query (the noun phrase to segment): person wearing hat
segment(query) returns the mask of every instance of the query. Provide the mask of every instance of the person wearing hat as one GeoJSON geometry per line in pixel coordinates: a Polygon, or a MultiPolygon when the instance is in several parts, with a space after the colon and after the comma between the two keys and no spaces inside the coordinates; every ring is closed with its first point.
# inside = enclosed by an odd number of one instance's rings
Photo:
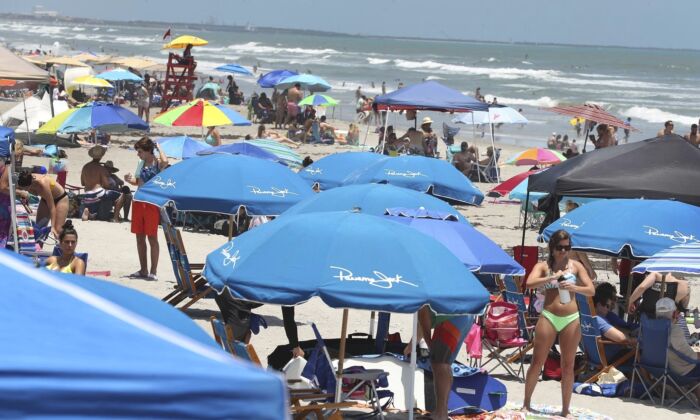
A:
{"type": "Polygon", "coordinates": [[[424,117],[421,123],[421,129],[423,138],[422,142],[424,155],[428,157],[436,157],[437,153],[437,135],[433,131],[432,126],[433,120],[429,117],[424,117]]]}
{"type": "Polygon", "coordinates": [[[85,193],[81,195],[81,202],[79,210],[82,220],[86,220],[98,218],[102,220],[107,220],[109,216],[107,214],[120,194],[115,192],[106,190],[106,188],[109,184],[109,172],[100,162],[106,152],[106,148],[97,144],[91,148],[88,153],[92,160],[83,166],[81,173],[81,185],[85,188],[85,193]]]}

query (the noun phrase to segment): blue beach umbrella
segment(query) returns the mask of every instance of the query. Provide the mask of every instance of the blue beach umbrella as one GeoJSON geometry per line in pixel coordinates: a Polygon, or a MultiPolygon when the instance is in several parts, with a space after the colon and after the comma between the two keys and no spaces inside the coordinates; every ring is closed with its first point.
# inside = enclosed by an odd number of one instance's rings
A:
{"type": "Polygon", "coordinates": [[[68,110],[56,116],[37,130],[37,134],[74,133],[78,133],[98,129],[104,132],[120,132],[136,130],[141,131],[148,131],[149,125],[135,114],[127,109],[115,104],[100,102],[91,102],[68,110]]]}
{"type": "Polygon", "coordinates": [[[309,74],[300,74],[285,78],[278,82],[275,86],[278,90],[290,88],[296,84],[300,84],[302,89],[311,91],[312,92],[324,92],[331,89],[331,85],[323,79],[317,76],[309,74]]]}
{"type": "Polygon", "coordinates": [[[345,152],[331,154],[322,158],[305,168],[299,171],[300,176],[309,182],[313,186],[317,184],[322,191],[341,186],[345,178],[355,171],[361,170],[373,163],[388,158],[381,154],[366,152],[345,152]]]}
{"type": "Polygon", "coordinates": [[[99,280],[70,275],[63,275],[37,268],[4,250],[0,250],[0,278],[7,279],[2,287],[13,298],[6,301],[0,314],[0,335],[7,338],[0,349],[0,407],[13,417],[60,417],[67,418],[112,416],[122,418],[284,418],[287,412],[286,386],[280,377],[235,359],[223,351],[186,316],[168,305],[134,290],[99,280]]]}
{"type": "Polygon", "coordinates": [[[301,156],[288,146],[285,145],[273,139],[254,139],[252,140],[245,140],[244,143],[250,144],[256,146],[277,156],[280,161],[291,167],[297,168],[302,166],[303,160],[301,156]]]}
{"type": "Polygon", "coordinates": [[[168,157],[179,159],[185,159],[197,156],[196,153],[213,148],[210,145],[202,141],[196,140],[187,136],[176,136],[172,137],[162,137],[155,139],[163,153],[168,157]]]}
{"type": "Polygon", "coordinates": [[[307,213],[345,211],[358,210],[364,214],[383,216],[389,208],[397,207],[414,208],[423,208],[455,216],[461,220],[467,221],[457,210],[445,202],[432,196],[408,189],[385,184],[361,184],[336,188],[316,194],[292,207],[284,213],[284,216],[307,213]]]}
{"type": "Polygon", "coordinates": [[[344,180],[343,185],[374,183],[386,183],[431,194],[450,203],[478,205],[483,201],[484,194],[475,187],[468,178],[446,161],[422,156],[402,156],[393,157],[378,161],[362,170],[353,173],[344,180]]]}
{"type": "Polygon", "coordinates": [[[278,156],[253,144],[243,142],[238,143],[232,143],[208,148],[197,153],[197,155],[204,156],[218,153],[231,154],[244,155],[260,159],[268,160],[280,163],[287,166],[278,156]]]}
{"type": "Polygon", "coordinates": [[[373,216],[350,212],[334,212],[322,214],[305,214],[282,217],[249,231],[207,255],[204,276],[217,291],[227,286],[235,298],[284,305],[296,305],[318,295],[329,307],[375,310],[403,313],[413,313],[426,303],[437,313],[454,314],[479,313],[489,301],[489,294],[472,274],[442,245],[433,239],[410,228],[373,216]]]}
{"type": "Polygon", "coordinates": [[[160,207],[172,202],[179,211],[196,211],[235,214],[242,205],[249,215],[262,215],[269,216],[278,215],[303,199],[312,196],[313,192],[306,182],[288,168],[273,162],[247,156],[226,154],[213,154],[183,161],[166,169],[139,188],[134,197],[135,200],[150,203],[160,207]]]}
{"type": "Polygon", "coordinates": [[[226,64],[215,68],[215,70],[223,72],[240,74],[249,76],[253,76],[252,72],[244,67],[237,64],[226,64]]]}
{"type": "Polygon", "coordinates": [[[634,267],[632,271],[637,273],[652,272],[671,272],[698,275],[700,274],[700,242],[690,244],[676,245],[658,252],[646,260],[634,267]]]}
{"type": "Polygon", "coordinates": [[[570,212],[547,227],[542,233],[542,240],[548,240],[552,233],[560,229],[568,231],[571,235],[572,248],[612,255],[636,258],[649,258],[655,253],[674,245],[696,243],[700,240],[700,207],[674,201],[662,200],[620,199],[610,199],[591,202],[570,212]]]}
{"type": "MultiPolygon", "coordinates": [[[[527,197],[528,179],[530,178],[526,178],[516,186],[516,187],[512,189],[508,196],[508,198],[512,200],[516,200],[525,201],[527,197]]],[[[529,202],[535,203],[543,197],[547,195],[547,193],[544,193],[531,191],[529,195],[529,202]]]]}
{"type": "Polygon", "coordinates": [[[282,80],[288,77],[293,76],[299,74],[293,71],[287,70],[274,70],[272,71],[260,76],[257,82],[260,87],[265,88],[273,88],[282,80]]]}
{"type": "Polygon", "coordinates": [[[96,78],[103,79],[109,81],[126,81],[139,82],[143,81],[143,78],[127,70],[121,69],[116,69],[112,70],[106,71],[95,76],[96,78]]]}
{"type": "Polygon", "coordinates": [[[467,223],[459,222],[456,217],[442,213],[430,212],[423,209],[392,208],[387,210],[386,219],[409,226],[437,240],[453,253],[470,271],[488,274],[525,275],[525,269],[506,253],[494,242],[467,223]]]}

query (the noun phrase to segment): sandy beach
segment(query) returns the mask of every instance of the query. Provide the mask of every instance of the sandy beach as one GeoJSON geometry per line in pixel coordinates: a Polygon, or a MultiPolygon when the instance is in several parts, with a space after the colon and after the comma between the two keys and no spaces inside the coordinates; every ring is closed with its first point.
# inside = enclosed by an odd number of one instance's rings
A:
{"type": "MultiPolygon", "coordinates": [[[[176,284],[162,232],[159,232],[160,258],[157,281],[128,279],[124,277],[138,268],[135,240],[128,222],[116,223],[73,219],[80,236],[78,251],[89,253],[88,271],[110,271],[107,280],[139,290],[158,298],[167,294],[176,284]]],[[[474,226],[506,250],[520,243],[521,231],[518,227],[520,206],[516,204],[502,204],[488,197],[480,207],[462,206],[456,207],[474,226]]],[[[574,408],[585,409],[617,419],[662,418],[700,418],[697,412],[691,411],[687,405],[671,409],[659,408],[634,400],[585,396],[574,394],[572,404],[574,408]]],[[[301,340],[312,339],[313,334],[308,324],[314,321],[326,337],[337,337],[340,332],[342,311],[329,308],[319,300],[315,299],[297,307],[296,314],[301,340]]],[[[286,343],[282,326],[281,309],[267,304],[255,311],[265,317],[269,326],[251,340],[264,364],[268,354],[278,345],[286,343]]],[[[115,136],[103,160],[111,160],[119,170],[119,176],[134,172],[138,159],[131,145],[137,140],[137,136],[115,136]]],[[[226,241],[223,236],[185,231],[182,236],[191,262],[203,262],[208,253],[226,241]]],[[[203,299],[185,312],[199,325],[211,335],[209,319],[212,315],[218,315],[218,309],[213,300],[203,299]]],[[[80,185],[80,168],[89,160],[87,147],[68,149],[68,184],[80,185]]],[[[539,382],[532,401],[537,404],[561,405],[560,384],[554,381],[539,382]]],[[[332,153],[354,149],[348,146],[301,145],[296,151],[303,157],[308,156],[315,160],[332,153]]],[[[617,277],[611,270],[609,259],[591,256],[598,275],[598,281],[608,281],[617,285],[617,277]]],[[[349,332],[369,332],[369,313],[364,311],[350,311],[349,332]]],[[[224,143],[237,141],[247,134],[255,135],[257,127],[220,127],[224,143]]],[[[404,340],[410,339],[411,316],[395,315],[391,319],[390,332],[400,332],[404,340]]],[[[150,136],[155,137],[179,134],[201,135],[200,129],[153,126],[150,136]]],[[[523,384],[504,377],[510,403],[522,403],[523,384]]],[[[477,144],[483,154],[490,143],[488,137],[474,139],[462,132],[456,140],[477,144]]],[[[502,178],[506,179],[524,170],[520,167],[502,166],[502,178]]],[[[505,159],[522,149],[515,146],[499,144],[505,159]]],[[[690,308],[700,305],[700,293],[696,287],[692,289],[690,308]]],[[[27,157],[24,164],[47,165],[47,159],[27,157]]],[[[536,231],[527,230],[526,245],[536,245],[536,231]]],[[[337,129],[346,130],[349,122],[330,120],[337,129]]],[[[376,144],[378,136],[371,131],[366,142],[371,146],[376,144]]],[[[481,191],[486,192],[496,184],[475,183],[481,191]]],[[[466,354],[463,349],[458,360],[466,361],[466,354]]],[[[441,142],[440,147],[441,156],[445,157],[444,146],[441,142]]],[[[1,108],[11,105],[3,102],[1,108]]],[[[365,132],[363,127],[361,143],[365,132]]]]}

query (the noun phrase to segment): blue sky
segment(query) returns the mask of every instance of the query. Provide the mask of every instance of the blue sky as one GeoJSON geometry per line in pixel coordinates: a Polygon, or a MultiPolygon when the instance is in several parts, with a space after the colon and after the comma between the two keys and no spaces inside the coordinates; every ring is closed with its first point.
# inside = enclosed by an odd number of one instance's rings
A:
{"type": "Polygon", "coordinates": [[[156,21],[231,24],[319,30],[358,34],[386,36],[408,36],[510,42],[527,42],[667,48],[698,49],[698,20],[700,16],[700,0],[653,1],[649,0],[497,0],[493,1],[451,0],[233,0],[121,0],[117,1],[91,0],[2,0],[2,12],[30,12],[33,5],[40,4],[63,15],[118,20],[152,20],[156,21]]]}

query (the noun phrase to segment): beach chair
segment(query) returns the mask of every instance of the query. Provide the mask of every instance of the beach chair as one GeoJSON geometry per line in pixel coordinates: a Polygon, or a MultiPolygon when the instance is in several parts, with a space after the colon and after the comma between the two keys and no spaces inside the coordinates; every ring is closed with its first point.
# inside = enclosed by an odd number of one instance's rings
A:
{"type": "Polygon", "coordinates": [[[499,182],[500,177],[499,174],[498,162],[500,158],[501,149],[497,148],[489,161],[486,165],[482,165],[478,163],[475,164],[478,175],[480,182],[495,183],[499,182]]]}
{"type": "MultiPolygon", "coordinates": [[[[380,369],[364,369],[348,368],[343,374],[343,381],[348,390],[343,390],[339,400],[344,403],[347,399],[357,399],[361,393],[361,398],[368,403],[373,410],[367,417],[375,417],[384,418],[383,411],[393,400],[393,393],[388,390],[377,390],[377,386],[388,386],[387,377],[388,373],[380,369]],[[381,399],[387,399],[386,403],[382,406],[381,399]]],[[[310,380],[321,390],[335,396],[336,388],[336,379],[332,361],[324,341],[316,325],[312,323],[311,326],[317,341],[314,349],[309,357],[308,362],[301,375],[310,380]]]]}
{"type": "Polygon", "coordinates": [[[170,257],[177,283],[173,291],[161,299],[175,307],[182,302],[189,299],[180,309],[185,310],[200,299],[204,297],[213,290],[201,275],[203,264],[191,264],[188,259],[182,239],[181,234],[170,222],[164,211],[161,211],[161,225],[163,229],[170,257]]]}
{"type": "Polygon", "coordinates": [[[593,368],[595,371],[593,375],[584,382],[587,383],[596,383],[599,377],[603,374],[608,372],[613,367],[618,369],[624,371],[623,365],[634,357],[635,351],[631,347],[625,352],[624,345],[605,339],[600,335],[600,330],[593,303],[592,298],[580,294],[576,294],[576,299],[578,306],[580,315],[581,335],[581,346],[584,352],[588,366],[593,368]],[[608,361],[608,355],[613,356],[608,361]]]}
{"type": "Polygon", "coordinates": [[[652,393],[660,384],[661,388],[661,396],[660,403],[662,407],[665,401],[667,384],[677,392],[680,396],[670,404],[669,408],[684,400],[688,400],[696,409],[700,409],[699,405],[694,401],[691,395],[696,388],[700,386],[700,376],[696,377],[680,376],[670,370],[668,358],[669,352],[673,351],[684,360],[690,363],[700,364],[697,359],[692,360],[671,348],[670,341],[671,320],[665,319],[653,319],[642,313],[640,328],[640,332],[634,364],[630,389],[630,398],[634,390],[635,380],[639,380],[645,391],[639,399],[649,398],[655,406],[657,401],[652,393]]]}
{"type": "MultiPolygon", "coordinates": [[[[501,340],[502,333],[509,333],[513,332],[513,327],[495,327],[484,322],[486,331],[482,343],[486,356],[486,360],[481,362],[480,367],[485,370],[489,364],[495,363],[493,367],[487,372],[490,373],[500,366],[506,371],[509,376],[513,376],[521,382],[525,381],[524,356],[532,347],[532,335],[534,326],[529,326],[527,322],[527,309],[523,294],[504,290],[503,295],[505,302],[514,304],[517,308],[517,327],[518,337],[506,340],[501,340]]],[[[499,305],[498,301],[491,305],[499,305]]]]}

